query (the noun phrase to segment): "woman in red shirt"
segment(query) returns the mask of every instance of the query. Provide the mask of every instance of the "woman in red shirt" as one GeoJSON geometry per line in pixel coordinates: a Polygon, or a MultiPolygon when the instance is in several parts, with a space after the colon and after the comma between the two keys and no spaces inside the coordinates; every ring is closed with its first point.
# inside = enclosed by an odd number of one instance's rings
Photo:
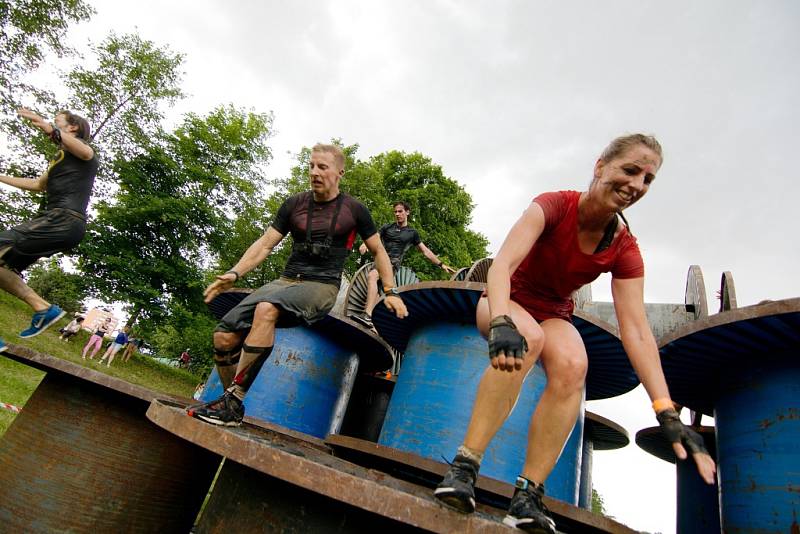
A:
{"type": "Polygon", "coordinates": [[[680,459],[688,457],[684,446],[688,447],[705,482],[714,483],[715,464],[702,446],[702,439],[681,423],[669,397],[656,343],[646,318],[643,298],[644,268],[637,244],[620,213],[646,195],[662,162],[662,149],[654,137],[637,134],[616,138],[604,151],[594,166],[594,176],[587,192],[563,191],[538,195],[509,232],[488,273],[487,296],[479,301],[476,318],[479,330],[488,338],[491,362],[481,380],[466,436],[448,473],[434,494],[443,502],[465,513],[474,511],[474,484],[484,451],[513,408],[526,375],[540,357],[547,376],[547,384],[531,421],[525,464],[504,523],[532,532],[555,533],[555,526],[541,500],[544,493],[543,483],[551,471],[578,416],[588,365],[587,354],[580,335],[571,322],[573,308],[572,293],[604,272],[612,272],[612,292],[623,345],[633,366],[652,401],[658,420],[680,459]]]}

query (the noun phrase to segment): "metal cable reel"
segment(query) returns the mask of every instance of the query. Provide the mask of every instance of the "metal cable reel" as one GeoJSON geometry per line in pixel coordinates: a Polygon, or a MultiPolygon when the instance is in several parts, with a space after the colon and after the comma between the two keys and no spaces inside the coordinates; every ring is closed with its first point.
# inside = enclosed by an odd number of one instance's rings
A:
{"type": "Polygon", "coordinates": [[[728,311],[738,308],[732,273],[729,271],[723,271],[721,278],[721,283],[719,292],[720,304],[719,312],[728,311]]]}
{"type": "Polygon", "coordinates": [[[486,283],[488,275],[488,271],[494,259],[488,257],[476,261],[469,269],[464,278],[464,281],[486,283]]]}
{"type": "Polygon", "coordinates": [[[330,313],[334,313],[340,315],[345,315],[345,303],[347,295],[350,285],[350,280],[346,273],[342,273],[341,282],[338,294],[337,295],[335,303],[330,313]]]}
{"type": "MultiPolygon", "coordinates": [[[[346,294],[344,301],[344,315],[349,316],[355,314],[364,314],[367,295],[368,273],[373,268],[374,262],[370,262],[358,269],[354,275],[346,294]]],[[[398,287],[419,282],[419,279],[413,271],[405,266],[401,266],[395,273],[395,285],[398,287]]],[[[381,288],[378,293],[382,293],[381,288]]]]}
{"type": "Polygon", "coordinates": [[[691,265],[687,274],[687,279],[685,297],[685,308],[688,313],[693,313],[695,319],[700,319],[708,316],[708,308],[707,299],[703,275],[700,266],[696,265],[691,265]]]}
{"type": "Polygon", "coordinates": [[[468,267],[464,267],[459,269],[451,276],[450,280],[453,281],[464,281],[469,270],[469,268],[468,267]]]}

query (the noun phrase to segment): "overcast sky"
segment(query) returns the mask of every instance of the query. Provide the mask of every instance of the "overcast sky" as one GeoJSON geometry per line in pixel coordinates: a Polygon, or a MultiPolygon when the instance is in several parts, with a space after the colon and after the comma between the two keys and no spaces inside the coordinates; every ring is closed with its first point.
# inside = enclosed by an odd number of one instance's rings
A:
{"type": "MultiPolygon", "coordinates": [[[[800,295],[796,229],[799,187],[795,154],[800,146],[798,127],[800,4],[792,1],[458,2],[454,1],[216,2],[90,0],[98,12],[89,26],[72,34],[73,39],[101,38],[110,30],[132,32],[186,54],[184,89],[191,95],[172,110],[172,120],[184,111],[203,113],[224,102],[275,113],[274,159],[269,175],[286,176],[294,153],[304,146],[334,138],[360,145],[361,159],[389,150],[420,151],[442,166],[446,174],[464,185],[476,204],[472,228],[489,237],[491,253],[495,253],[511,225],[538,192],[561,189],[583,189],[591,178],[594,161],[607,143],[618,134],[640,131],[657,135],[665,150],[665,161],[647,197],[626,213],[646,262],[646,299],[650,302],[683,302],[687,266],[698,263],[704,270],[711,308],[722,270],[732,270],[740,305],[800,295]]],[[[603,495],[610,513],[635,529],[674,532],[674,469],[630,447],[623,452],[595,454],[595,486],[603,495]]],[[[620,401],[605,401],[591,408],[622,423],[632,433],[655,422],[641,389],[620,401]]],[[[607,278],[593,286],[595,300],[610,300],[607,278]]]]}

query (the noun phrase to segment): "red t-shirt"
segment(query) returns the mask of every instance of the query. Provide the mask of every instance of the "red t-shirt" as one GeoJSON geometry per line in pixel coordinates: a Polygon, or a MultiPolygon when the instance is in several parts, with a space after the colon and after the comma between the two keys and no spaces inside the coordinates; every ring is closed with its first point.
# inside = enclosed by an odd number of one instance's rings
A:
{"type": "Polygon", "coordinates": [[[561,191],[541,194],[533,200],[544,210],[545,224],[543,232],[511,278],[511,298],[529,312],[538,321],[554,318],[561,318],[570,321],[574,306],[571,293],[594,280],[603,272],[611,272],[613,277],[623,279],[643,277],[644,265],[636,240],[624,226],[608,248],[596,254],[585,254],[580,250],[577,239],[579,191],[561,191]]]}

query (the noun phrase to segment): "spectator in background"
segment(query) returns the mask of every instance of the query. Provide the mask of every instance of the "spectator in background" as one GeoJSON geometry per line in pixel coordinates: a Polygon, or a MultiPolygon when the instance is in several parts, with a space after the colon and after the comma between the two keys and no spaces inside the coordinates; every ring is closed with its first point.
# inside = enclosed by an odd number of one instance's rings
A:
{"type": "Polygon", "coordinates": [[[128,343],[125,349],[121,358],[123,362],[128,362],[129,358],[144,344],[143,340],[139,338],[131,338],[128,343]]]}
{"type": "Polygon", "coordinates": [[[64,341],[68,341],[70,337],[75,336],[80,330],[85,317],[80,316],[76,316],[69,324],[60,330],[61,335],[59,339],[64,341]]]}
{"type": "Polygon", "coordinates": [[[188,347],[186,350],[181,353],[179,360],[179,367],[184,368],[188,368],[191,358],[188,347]]]}
{"type": "Polygon", "coordinates": [[[94,358],[101,346],[105,335],[111,327],[111,318],[107,317],[98,327],[97,325],[95,331],[83,349],[82,354],[82,359],[86,359],[86,355],[90,347],[95,346],[89,358],[90,360],[94,358]]]}
{"type": "Polygon", "coordinates": [[[122,347],[128,343],[128,335],[129,329],[127,326],[120,330],[119,332],[104,354],[101,358],[99,363],[101,363],[107,359],[108,359],[107,365],[109,368],[116,354],[122,347]]]}

